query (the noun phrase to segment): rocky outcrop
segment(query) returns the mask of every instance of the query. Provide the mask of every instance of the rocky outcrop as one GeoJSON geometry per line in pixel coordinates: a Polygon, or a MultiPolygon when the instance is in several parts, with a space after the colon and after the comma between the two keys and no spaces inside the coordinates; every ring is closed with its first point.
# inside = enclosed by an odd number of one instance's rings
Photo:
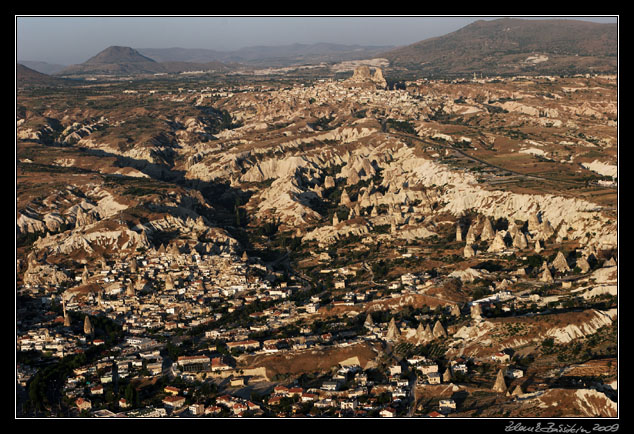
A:
{"type": "Polygon", "coordinates": [[[354,68],[353,76],[344,82],[345,85],[357,87],[367,87],[372,86],[379,89],[386,89],[387,83],[383,76],[381,68],[375,67],[375,73],[372,74],[369,67],[365,65],[354,68]]]}
{"type": "Polygon", "coordinates": [[[25,284],[33,286],[58,286],[65,283],[71,282],[71,277],[54,265],[46,264],[29,263],[29,268],[25,271],[23,279],[25,284]]]}

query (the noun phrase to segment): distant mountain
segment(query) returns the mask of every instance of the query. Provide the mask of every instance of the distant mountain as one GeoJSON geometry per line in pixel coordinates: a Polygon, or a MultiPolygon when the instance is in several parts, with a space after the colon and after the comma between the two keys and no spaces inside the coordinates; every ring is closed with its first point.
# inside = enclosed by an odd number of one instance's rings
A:
{"type": "Polygon", "coordinates": [[[41,61],[32,61],[20,60],[19,63],[31,69],[41,73],[49,75],[54,74],[62,70],[67,67],[67,65],[53,64],[41,61]]]}
{"type": "Polygon", "coordinates": [[[381,54],[390,61],[390,66],[439,75],[463,75],[475,73],[493,74],[542,73],[616,72],[618,33],[616,24],[603,24],[574,20],[528,20],[504,18],[490,21],[480,20],[446,35],[425,40],[381,54]]]}
{"type": "Polygon", "coordinates": [[[19,63],[16,63],[16,85],[18,88],[44,86],[65,86],[74,83],[70,80],[56,77],[41,73],[19,63]]]}
{"type": "Polygon", "coordinates": [[[196,63],[190,62],[159,62],[149,57],[143,55],[133,48],[127,47],[111,46],[81,64],[76,65],[72,65],[60,71],[57,75],[64,76],[103,75],[130,75],[164,73],[176,73],[189,71],[208,70],[228,70],[227,66],[219,62],[196,63]]]}
{"type": "Polygon", "coordinates": [[[129,47],[115,46],[111,46],[84,62],[84,65],[127,63],[155,63],[156,61],[141,54],[136,50],[129,47]]]}
{"type": "Polygon", "coordinates": [[[160,68],[155,60],[142,55],[137,51],[129,47],[111,46],[92,57],[82,64],[69,66],[58,73],[58,75],[67,76],[90,74],[119,75],[151,73],[155,73],[160,68]]]}
{"type": "Polygon", "coordinates": [[[317,43],[313,44],[294,44],[278,46],[252,46],[230,51],[223,51],[203,49],[168,48],[163,49],[139,48],[139,52],[158,61],[203,62],[218,61],[226,63],[238,63],[262,66],[287,66],[295,64],[329,62],[337,62],[345,60],[355,60],[373,57],[378,54],[394,47],[388,46],[372,46],[348,45],[325,43],[317,43]]]}

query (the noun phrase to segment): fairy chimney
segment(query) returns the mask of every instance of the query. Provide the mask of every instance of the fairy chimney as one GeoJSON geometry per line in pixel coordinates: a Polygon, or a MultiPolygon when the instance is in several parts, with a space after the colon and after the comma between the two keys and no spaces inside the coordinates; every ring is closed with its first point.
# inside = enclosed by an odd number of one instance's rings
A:
{"type": "Polygon", "coordinates": [[[126,296],[131,297],[135,296],[135,291],[134,286],[132,282],[129,282],[126,289],[126,296]]]}
{"type": "Polygon", "coordinates": [[[461,242],[463,241],[462,232],[462,230],[459,224],[457,225],[456,226],[456,241],[461,242]]]}
{"type": "Polygon", "coordinates": [[[437,320],[434,326],[433,330],[433,334],[434,338],[445,338],[447,337],[447,333],[440,320],[437,320]]]}
{"type": "Polygon", "coordinates": [[[346,206],[350,206],[351,202],[350,198],[348,194],[345,189],[344,189],[341,195],[340,201],[340,205],[346,206]]]}
{"type": "Polygon", "coordinates": [[[541,241],[540,240],[536,240],[535,242],[535,246],[534,250],[538,255],[543,249],[541,245],[541,241]]]}
{"type": "Polygon", "coordinates": [[[501,368],[498,372],[495,382],[492,389],[494,392],[501,393],[505,393],[507,392],[507,388],[504,377],[504,373],[502,369],[501,368]]]}
{"type": "Polygon", "coordinates": [[[168,290],[173,290],[174,288],[174,282],[172,276],[169,274],[167,274],[165,280],[165,289],[168,290]]]}
{"type": "Polygon", "coordinates": [[[582,273],[587,273],[591,268],[591,267],[588,261],[585,257],[582,257],[578,259],[577,258],[576,265],[580,269],[582,273]]]}
{"type": "Polygon", "coordinates": [[[513,239],[513,247],[522,250],[527,248],[528,244],[526,237],[524,233],[518,230],[513,239]]]}
{"type": "Polygon", "coordinates": [[[543,282],[550,283],[554,282],[553,276],[552,275],[548,267],[546,267],[541,277],[541,281],[543,282]]]}
{"type": "Polygon", "coordinates": [[[500,252],[505,250],[506,248],[506,244],[502,235],[501,232],[498,232],[495,237],[495,238],[489,247],[487,251],[490,252],[500,252]]]}
{"type": "Polygon", "coordinates": [[[474,244],[476,240],[475,225],[476,224],[472,224],[469,228],[466,237],[466,244],[474,244]]]}
{"type": "Polygon", "coordinates": [[[364,323],[364,327],[371,329],[372,328],[375,326],[374,322],[372,318],[371,314],[368,314],[364,323]]]}
{"type": "Polygon", "coordinates": [[[94,329],[92,325],[88,315],[85,316],[84,325],[84,334],[91,336],[94,334],[94,329]]]}
{"type": "Polygon", "coordinates": [[[482,232],[480,236],[482,240],[486,240],[493,239],[495,236],[495,232],[489,219],[490,218],[485,218],[482,232]]]}
{"type": "Polygon", "coordinates": [[[326,176],[324,182],[324,188],[326,188],[326,189],[335,187],[335,182],[332,176],[326,176]]]}
{"type": "Polygon", "coordinates": [[[86,266],[84,266],[84,269],[81,278],[82,284],[87,284],[88,282],[89,277],[89,273],[86,266]]]}
{"type": "Polygon", "coordinates": [[[555,232],[553,228],[548,220],[544,220],[541,224],[539,228],[539,231],[543,240],[547,239],[551,237],[555,232]]]}
{"type": "Polygon", "coordinates": [[[470,314],[472,318],[473,319],[478,319],[482,318],[482,309],[479,303],[475,303],[471,306],[470,310],[470,314]]]}
{"type": "Polygon", "coordinates": [[[466,258],[470,258],[474,256],[475,256],[476,253],[473,247],[469,244],[467,244],[464,249],[463,254],[464,257],[466,258]]]}
{"type": "Polygon", "coordinates": [[[528,222],[528,229],[530,232],[534,232],[538,230],[539,230],[540,222],[537,213],[535,213],[530,215],[528,222]]]}
{"type": "Polygon", "coordinates": [[[447,367],[443,374],[442,379],[443,383],[447,383],[451,382],[452,377],[451,374],[449,367],[447,367]]]}
{"type": "Polygon", "coordinates": [[[400,332],[396,324],[394,317],[393,317],[389,323],[387,332],[386,337],[387,340],[395,341],[399,339],[401,337],[400,332]]]}
{"type": "Polygon", "coordinates": [[[565,257],[561,251],[559,251],[557,255],[552,264],[552,265],[557,271],[561,272],[565,272],[570,271],[567,261],[565,257]]]}

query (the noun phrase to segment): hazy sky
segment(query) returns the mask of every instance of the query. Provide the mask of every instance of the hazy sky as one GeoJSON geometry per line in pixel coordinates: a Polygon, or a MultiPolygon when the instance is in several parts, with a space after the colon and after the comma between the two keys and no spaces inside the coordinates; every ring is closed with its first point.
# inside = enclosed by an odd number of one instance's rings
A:
{"type": "MultiPolygon", "coordinates": [[[[478,19],[492,19],[504,17],[457,16],[381,17],[340,16],[322,17],[301,16],[297,17],[235,16],[215,17],[181,16],[15,16],[16,60],[33,60],[67,65],[81,63],[110,46],[117,45],[135,48],[167,48],[174,47],[231,50],[249,46],[264,45],[284,45],[296,43],[314,43],[321,42],[366,45],[405,45],[452,32],[478,19]]],[[[567,18],[599,22],[618,22],[616,17],[567,16],[567,18]]],[[[531,17],[541,19],[554,17],[531,17]]]]}

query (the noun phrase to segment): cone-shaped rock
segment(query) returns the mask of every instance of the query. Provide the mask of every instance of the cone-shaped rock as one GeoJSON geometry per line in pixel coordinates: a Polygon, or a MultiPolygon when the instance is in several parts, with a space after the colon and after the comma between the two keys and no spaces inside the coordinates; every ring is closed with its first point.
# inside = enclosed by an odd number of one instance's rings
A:
{"type": "Polygon", "coordinates": [[[174,282],[172,276],[169,274],[167,274],[165,280],[165,289],[168,290],[173,290],[174,288],[174,282]]]}
{"type": "Polygon", "coordinates": [[[84,325],[84,333],[87,335],[92,336],[94,332],[94,329],[92,325],[88,315],[85,316],[84,325]]]}
{"type": "Polygon", "coordinates": [[[131,297],[135,296],[135,292],[134,285],[133,286],[132,282],[129,282],[127,286],[126,292],[126,296],[131,297]]]}
{"type": "Polygon", "coordinates": [[[485,218],[483,228],[480,237],[483,240],[489,240],[494,238],[495,236],[495,232],[489,219],[490,218],[485,218]]]}
{"type": "Polygon", "coordinates": [[[517,233],[521,231],[520,230],[515,223],[516,222],[511,222],[508,226],[507,231],[510,235],[512,239],[514,239],[517,233]]]}
{"type": "Polygon", "coordinates": [[[398,340],[401,336],[400,331],[397,326],[394,317],[393,317],[390,322],[388,328],[386,336],[386,339],[394,341],[398,340]]]}
{"type": "Polygon", "coordinates": [[[417,343],[420,344],[425,344],[433,340],[433,335],[431,331],[431,329],[428,324],[424,327],[423,327],[422,323],[419,323],[417,330],[416,337],[417,335],[417,343]]]}
{"type": "Polygon", "coordinates": [[[540,240],[536,240],[535,245],[534,251],[539,254],[543,249],[540,240]]]}
{"type": "Polygon", "coordinates": [[[443,383],[447,383],[451,382],[452,377],[451,374],[449,367],[447,367],[443,374],[442,379],[443,383]]]}
{"type": "Polygon", "coordinates": [[[453,316],[459,317],[460,315],[460,309],[457,304],[455,304],[450,307],[450,314],[453,316]]]}
{"type": "Polygon", "coordinates": [[[134,273],[136,273],[138,270],[138,264],[136,260],[136,259],[133,258],[130,263],[130,271],[134,273]]]}
{"type": "Polygon", "coordinates": [[[504,378],[504,374],[502,369],[501,368],[498,372],[495,382],[492,389],[495,392],[502,393],[506,393],[507,391],[507,387],[504,378]]]}
{"type": "Polygon", "coordinates": [[[447,333],[445,329],[441,323],[440,320],[437,320],[434,326],[433,330],[433,334],[434,338],[443,338],[447,337],[447,333]]]}
{"type": "Polygon", "coordinates": [[[89,277],[89,273],[86,266],[84,266],[84,269],[81,278],[82,284],[87,284],[88,282],[89,277]]]}
{"type": "Polygon", "coordinates": [[[580,269],[582,273],[587,273],[591,268],[591,267],[588,261],[585,257],[580,257],[576,262],[576,266],[580,269]]]}
{"type": "Polygon", "coordinates": [[[555,232],[553,228],[548,220],[546,220],[540,225],[539,230],[543,239],[545,240],[552,236],[555,232]]]}
{"type": "Polygon", "coordinates": [[[552,264],[552,265],[557,271],[564,272],[570,271],[570,269],[567,262],[565,257],[561,251],[559,251],[555,259],[552,264]]]}
{"type": "Polygon", "coordinates": [[[332,176],[326,176],[324,182],[324,188],[326,188],[326,189],[335,187],[335,182],[332,176]]]}
{"type": "Polygon", "coordinates": [[[369,328],[373,328],[375,325],[373,320],[371,314],[368,314],[364,323],[364,327],[369,328]]]}
{"type": "Polygon", "coordinates": [[[539,228],[540,224],[539,219],[537,213],[530,215],[528,222],[528,230],[531,232],[537,231],[539,228]]]}
{"type": "Polygon", "coordinates": [[[350,197],[349,196],[345,189],[344,189],[341,195],[340,200],[340,205],[347,206],[349,206],[351,203],[350,197]]]}
{"type": "Polygon", "coordinates": [[[480,319],[482,316],[482,309],[480,304],[479,303],[475,303],[471,306],[470,310],[470,314],[473,319],[480,319]]]}
{"type": "Polygon", "coordinates": [[[548,267],[546,267],[543,272],[541,277],[541,281],[544,282],[550,283],[554,282],[554,280],[550,271],[548,267]]]}
{"type": "Polygon", "coordinates": [[[177,245],[176,244],[172,244],[170,247],[170,253],[175,256],[176,256],[180,255],[180,251],[177,245]]]}
{"type": "Polygon", "coordinates": [[[466,244],[474,244],[476,240],[475,225],[476,224],[472,224],[469,228],[469,229],[466,236],[466,244]]]}
{"type": "Polygon", "coordinates": [[[464,249],[463,254],[464,257],[466,258],[470,258],[476,255],[474,248],[469,244],[467,244],[464,249]]]}
{"type": "Polygon", "coordinates": [[[463,241],[462,233],[462,229],[461,229],[460,225],[456,225],[456,241],[461,242],[463,241]]]}
{"type": "Polygon", "coordinates": [[[523,394],[523,393],[522,389],[520,385],[517,385],[514,389],[512,393],[512,396],[518,396],[523,394]]]}
{"type": "Polygon", "coordinates": [[[506,248],[506,244],[502,235],[501,232],[498,232],[495,237],[495,238],[489,247],[487,251],[490,252],[500,252],[505,250],[506,248]]]}
{"type": "Polygon", "coordinates": [[[522,250],[527,248],[528,244],[526,237],[524,233],[518,230],[514,237],[513,241],[513,245],[515,248],[522,249],[522,250]]]}
{"type": "Polygon", "coordinates": [[[617,265],[616,261],[613,256],[609,260],[604,263],[603,267],[612,267],[617,265]]]}

